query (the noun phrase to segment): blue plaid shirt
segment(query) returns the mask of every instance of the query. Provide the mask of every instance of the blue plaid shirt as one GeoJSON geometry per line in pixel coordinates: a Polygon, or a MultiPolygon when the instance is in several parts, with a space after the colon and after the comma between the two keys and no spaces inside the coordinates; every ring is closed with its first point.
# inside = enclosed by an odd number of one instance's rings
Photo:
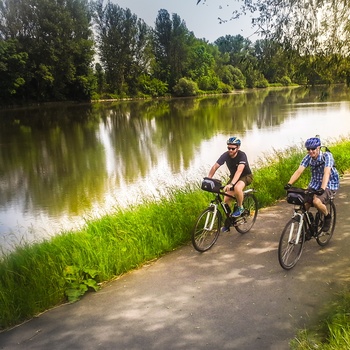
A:
{"type": "Polygon", "coordinates": [[[331,167],[331,171],[329,180],[327,186],[330,190],[334,190],[334,191],[338,190],[339,186],[339,175],[334,165],[335,164],[333,156],[330,152],[323,152],[321,151],[316,160],[312,159],[308,153],[302,160],[300,165],[306,168],[306,167],[310,166],[311,174],[311,179],[309,185],[310,188],[317,190],[321,188],[324,171],[324,167],[331,167]]]}

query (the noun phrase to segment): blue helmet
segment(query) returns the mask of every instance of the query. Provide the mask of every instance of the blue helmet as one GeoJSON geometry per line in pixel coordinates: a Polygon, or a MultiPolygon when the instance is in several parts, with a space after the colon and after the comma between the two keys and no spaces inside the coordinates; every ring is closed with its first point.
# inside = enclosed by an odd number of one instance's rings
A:
{"type": "Polygon", "coordinates": [[[235,145],[240,146],[241,144],[241,140],[239,138],[235,137],[231,137],[227,140],[227,144],[230,145],[235,145]]]}
{"type": "Polygon", "coordinates": [[[319,138],[315,137],[314,138],[310,138],[306,140],[305,145],[306,148],[316,148],[320,146],[321,146],[321,142],[319,138]]]}

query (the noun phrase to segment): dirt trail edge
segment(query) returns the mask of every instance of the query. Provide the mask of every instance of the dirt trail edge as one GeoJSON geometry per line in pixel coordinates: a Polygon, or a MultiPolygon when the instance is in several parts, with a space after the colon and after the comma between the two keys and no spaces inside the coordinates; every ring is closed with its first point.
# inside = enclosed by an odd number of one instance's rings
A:
{"type": "Polygon", "coordinates": [[[292,211],[292,206],[283,201],[274,206],[260,211],[256,224],[250,233],[242,235],[233,230],[220,236],[216,245],[208,252],[200,254],[189,244],[136,271],[130,273],[110,283],[97,293],[90,293],[77,303],[53,309],[13,329],[0,334],[0,349],[160,349],[238,349],[242,350],[269,349],[289,349],[289,340],[295,336],[296,330],[308,326],[318,319],[323,307],[349,284],[350,270],[348,247],[350,242],[350,220],[349,216],[350,174],[341,179],[341,187],[336,197],[337,223],[333,238],[327,247],[321,248],[314,239],[307,242],[302,256],[295,268],[285,272],[278,263],[277,250],[279,236],[292,211]]]}

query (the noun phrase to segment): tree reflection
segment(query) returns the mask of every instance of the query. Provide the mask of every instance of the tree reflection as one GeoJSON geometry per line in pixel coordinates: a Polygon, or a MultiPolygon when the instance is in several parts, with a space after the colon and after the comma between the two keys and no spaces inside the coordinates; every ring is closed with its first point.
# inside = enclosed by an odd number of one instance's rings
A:
{"type": "Polygon", "coordinates": [[[244,135],[248,130],[269,128],[281,124],[288,115],[287,110],[292,104],[321,101],[321,96],[329,101],[340,99],[348,99],[348,89],[337,87],[330,89],[311,90],[304,88],[266,89],[220,96],[212,96],[182,99],[167,99],[147,101],[126,101],[88,105],[62,105],[2,111],[0,118],[0,208],[15,207],[19,212],[36,214],[44,212],[50,215],[78,215],[85,212],[95,204],[103,202],[105,196],[112,191],[137,182],[148,177],[152,170],[165,164],[173,174],[178,174],[190,169],[196,157],[207,157],[197,152],[204,142],[208,142],[218,134],[244,135]]]}

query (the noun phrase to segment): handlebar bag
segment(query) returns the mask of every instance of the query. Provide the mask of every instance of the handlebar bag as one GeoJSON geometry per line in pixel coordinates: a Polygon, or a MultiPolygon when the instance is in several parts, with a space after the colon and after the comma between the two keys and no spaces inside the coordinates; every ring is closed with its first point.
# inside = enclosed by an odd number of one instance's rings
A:
{"type": "Polygon", "coordinates": [[[221,181],[219,180],[206,177],[205,177],[202,182],[201,187],[202,190],[210,192],[217,193],[220,191],[220,188],[222,185],[221,181]]]}
{"type": "Polygon", "coordinates": [[[300,205],[304,204],[305,202],[305,195],[306,197],[304,190],[296,191],[298,190],[288,190],[287,197],[287,201],[289,204],[300,205]]]}

